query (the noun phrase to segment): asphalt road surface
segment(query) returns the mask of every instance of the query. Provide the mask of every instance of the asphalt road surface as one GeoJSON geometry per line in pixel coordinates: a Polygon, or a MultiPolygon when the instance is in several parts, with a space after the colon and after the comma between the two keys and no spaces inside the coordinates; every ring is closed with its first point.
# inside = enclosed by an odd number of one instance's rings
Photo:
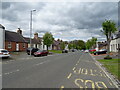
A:
{"type": "Polygon", "coordinates": [[[3,88],[62,88],[93,88],[93,89],[96,88],[116,88],[116,87],[112,82],[101,69],[101,68],[98,67],[93,59],[89,54],[90,53],[74,52],[70,52],[72,53],[67,53],[58,55],[54,55],[42,57],[38,57],[24,58],[24,60],[21,56],[21,60],[16,60],[5,62],[3,62],[2,67],[2,75],[1,74],[0,76],[2,76],[2,83],[3,88]]]}

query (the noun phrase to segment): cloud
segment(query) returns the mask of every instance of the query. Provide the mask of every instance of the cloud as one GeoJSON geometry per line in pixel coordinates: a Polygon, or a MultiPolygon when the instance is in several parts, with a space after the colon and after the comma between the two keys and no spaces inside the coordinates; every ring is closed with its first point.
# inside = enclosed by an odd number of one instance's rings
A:
{"type": "Polygon", "coordinates": [[[60,38],[66,40],[80,39],[85,40],[85,41],[93,36],[96,37],[100,38],[101,37],[106,37],[99,31],[103,28],[101,26],[103,21],[106,19],[110,19],[115,21],[117,25],[118,15],[118,9],[117,2],[48,2],[23,2],[3,2],[2,5],[2,24],[9,30],[16,30],[19,26],[22,30],[23,28],[23,33],[25,36],[29,36],[29,32],[30,14],[30,10],[34,9],[38,10],[37,11],[33,13],[33,33],[38,32],[39,34],[39,36],[41,36],[46,32],[51,32],[54,36],[56,38],[60,38]]]}

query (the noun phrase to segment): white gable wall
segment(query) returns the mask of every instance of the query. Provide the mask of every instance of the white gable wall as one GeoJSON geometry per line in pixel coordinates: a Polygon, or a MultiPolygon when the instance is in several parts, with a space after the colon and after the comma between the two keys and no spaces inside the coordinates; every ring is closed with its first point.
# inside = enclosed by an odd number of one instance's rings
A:
{"type": "Polygon", "coordinates": [[[4,49],[4,45],[5,37],[5,30],[4,29],[0,27],[0,49],[4,49]]]}

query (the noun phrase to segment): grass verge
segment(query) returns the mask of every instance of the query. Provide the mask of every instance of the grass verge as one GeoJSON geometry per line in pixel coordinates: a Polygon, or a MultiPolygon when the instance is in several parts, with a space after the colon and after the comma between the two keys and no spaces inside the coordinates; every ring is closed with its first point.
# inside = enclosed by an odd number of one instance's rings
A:
{"type": "Polygon", "coordinates": [[[49,50],[49,52],[58,53],[62,53],[62,50],[49,50]]]}
{"type": "Polygon", "coordinates": [[[100,59],[102,60],[97,60],[101,63],[102,63],[105,68],[112,74],[117,78],[120,80],[120,68],[119,67],[120,63],[120,59],[106,59],[108,60],[104,59],[100,59]]]}

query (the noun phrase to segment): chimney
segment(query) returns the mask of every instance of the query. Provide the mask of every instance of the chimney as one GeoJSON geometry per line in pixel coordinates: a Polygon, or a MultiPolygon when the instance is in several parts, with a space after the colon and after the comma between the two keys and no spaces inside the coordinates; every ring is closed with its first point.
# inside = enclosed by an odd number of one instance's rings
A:
{"type": "Polygon", "coordinates": [[[18,27],[17,33],[21,34],[22,36],[22,30],[19,28],[18,27]]]}
{"type": "Polygon", "coordinates": [[[35,39],[38,39],[38,33],[35,33],[34,36],[35,39]]]}

